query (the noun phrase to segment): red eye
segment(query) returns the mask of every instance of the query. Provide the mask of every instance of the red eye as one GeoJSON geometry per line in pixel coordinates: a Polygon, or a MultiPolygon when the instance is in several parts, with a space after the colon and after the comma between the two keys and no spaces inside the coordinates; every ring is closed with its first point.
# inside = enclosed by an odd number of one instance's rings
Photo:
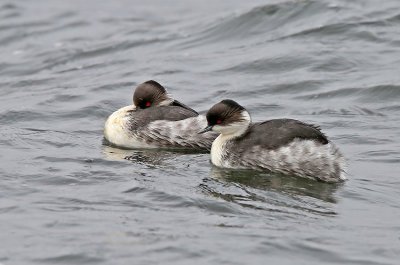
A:
{"type": "Polygon", "coordinates": [[[221,120],[217,120],[216,123],[219,124],[221,123],[221,120]]]}
{"type": "Polygon", "coordinates": [[[150,106],[151,104],[152,103],[148,102],[147,101],[146,106],[150,106]]]}

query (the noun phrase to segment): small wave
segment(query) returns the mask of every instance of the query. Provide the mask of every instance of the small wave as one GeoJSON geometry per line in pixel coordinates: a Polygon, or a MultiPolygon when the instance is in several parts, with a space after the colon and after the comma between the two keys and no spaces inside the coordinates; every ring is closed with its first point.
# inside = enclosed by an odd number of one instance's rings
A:
{"type": "Polygon", "coordinates": [[[248,73],[257,73],[255,74],[264,73],[270,73],[268,74],[278,73],[283,71],[287,72],[297,70],[303,67],[307,67],[310,62],[310,58],[302,57],[282,56],[284,57],[272,58],[258,59],[250,61],[245,61],[233,66],[223,69],[217,71],[220,72],[225,72],[248,73]]]}
{"type": "Polygon", "coordinates": [[[184,42],[183,46],[189,46],[203,44],[212,44],[216,42],[237,41],[244,41],[248,44],[249,38],[254,37],[259,40],[261,35],[265,35],[267,39],[272,40],[283,37],[286,28],[297,28],[304,23],[300,21],[309,20],[311,16],[323,16],[327,12],[335,13],[338,7],[334,8],[326,4],[319,1],[288,1],[281,3],[264,5],[256,7],[248,11],[238,15],[234,15],[223,20],[214,22],[198,33],[192,36],[189,40],[184,42]]]}
{"type": "Polygon", "coordinates": [[[400,86],[392,85],[379,85],[375,86],[363,88],[361,87],[351,88],[342,88],[322,93],[315,93],[303,96],[296,97],[296,98],[305,100],[322,99],[331,99],[348,97],[352,96],[357,100],[361,102],[373,102],[382,101],[389,102],[393,101],[397,102],[400,97],[400,86]]]}
{"type": "Polygon", "coordinates": [[[67,254],[49,257],[46,258],[34,259],[35,262],[45,263],[52,264],[56,264],[60,263],[65,264],[98,264],[106,261],[105,260],[105,259],[98,257],[89,256],[89,255],[83,253],[79,253],[77,254],[67,254]]]}
{"type": "Polygon", "coordinates": [[[395,104],[390,106],[385,106],[378,109],[379,111],[388,112],[400,112],[400,106],[399,104],[395,104]]]}
{"type": "Polygon", "coordinates": [[[132,88],[132,97],[133,95],[133,89],[139,84],[136,82],[116,82],[114,83],[113,83],[97,86],[91,89],[91,91],[108,91],[111,89],[119,88],[128,87],[132,88]]]}
{"type": "Polygon", "coordinates": [[[34,111],[23,110],[19,111],[7,111],[0,114],[0,124],[12,124],[12,123],[25,121],[38,120],[43,118],[43,116],[40,112],[34,111]]]}
{"type": "Polygon", "coordinates": [[[391,150],[387,149],[388,150],[381,150],[367,151],[360,154],[359,155],[359,160],[370,161],[377,161],[385,163],[393,163],[395,164],[400,162],[400,152],[398,151],[391,150]]]}
{"type": "Polygon", "coordinates": [[[3,4],[0,8],[0,10],[11,10],[18,9],[19,7],[13,3],[7,3],[3,4]]]}
{"type": "Polygon", "coordinates": [[[324,82],[320,80],[307,80],[303,81],[287,83],[282,83],[275,85],[268,87],[270,86],[264,86],[263,88],[257,89],[254,91],[261,94],[262,92],[266,93],[277,94],[289,94],[307,92],[318,90],[320,87],[324,85],[324,82]]]}
{"type": "Polygon", "coordinates": [[[357,62],[353,61],[350,59],[346,57],[342,56],[336,56],[334,57],[327,58],[320,62],[315,62],[311,68],[310,67],[310,71],[321,72],[347,72],[351,70],[356,68],[358,66],[357,62]]]}

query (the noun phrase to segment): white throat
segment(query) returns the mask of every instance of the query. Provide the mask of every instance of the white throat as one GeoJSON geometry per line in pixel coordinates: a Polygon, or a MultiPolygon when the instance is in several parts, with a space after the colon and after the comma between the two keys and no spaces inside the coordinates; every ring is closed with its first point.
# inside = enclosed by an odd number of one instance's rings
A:
{"type": "Polygon", "coordinates": [[[213,131],[221,133],[214,141],[212,145],[211,152],[211,160],[214,165],[219,166],[224,166],[223,163],[224,163],[223,158],[225,143],[230,140],[234,138],[238,137],[244,134],[248,128],[251,122],[251,118],[249,114],[245,109],[241,113],[241,117],[240,121],[232,123],[228,125],[216,125],[213,127],[213,131]]]}

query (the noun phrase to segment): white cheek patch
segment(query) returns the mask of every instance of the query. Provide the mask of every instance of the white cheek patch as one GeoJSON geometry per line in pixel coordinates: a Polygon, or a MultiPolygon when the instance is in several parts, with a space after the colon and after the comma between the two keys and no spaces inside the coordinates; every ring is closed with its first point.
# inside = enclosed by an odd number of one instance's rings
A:
{"type": "Polygon", "coordinates": [[[214,125],[213,130],[214,131],[220,133],[224,135],[232,135],[229,138],[237,137],[243,134],[247,129],[251,122],[251,118],[248,112],[244,110],[241,112],[241,116],[239,120],[240,121],[230,123],[225,125],[214,125]]]}

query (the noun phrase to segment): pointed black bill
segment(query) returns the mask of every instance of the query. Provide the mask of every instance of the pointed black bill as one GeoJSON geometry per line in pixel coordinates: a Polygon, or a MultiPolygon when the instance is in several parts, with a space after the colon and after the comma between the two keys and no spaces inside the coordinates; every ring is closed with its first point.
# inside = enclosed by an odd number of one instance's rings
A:
{"type": "Polygon", "coordinates": [[[199,134],[203,134],[204,133],[212,130],[213,126],[214,125],[209,125],[211,126],[207,126],[206,128],[199,132],[199,134]]]}

